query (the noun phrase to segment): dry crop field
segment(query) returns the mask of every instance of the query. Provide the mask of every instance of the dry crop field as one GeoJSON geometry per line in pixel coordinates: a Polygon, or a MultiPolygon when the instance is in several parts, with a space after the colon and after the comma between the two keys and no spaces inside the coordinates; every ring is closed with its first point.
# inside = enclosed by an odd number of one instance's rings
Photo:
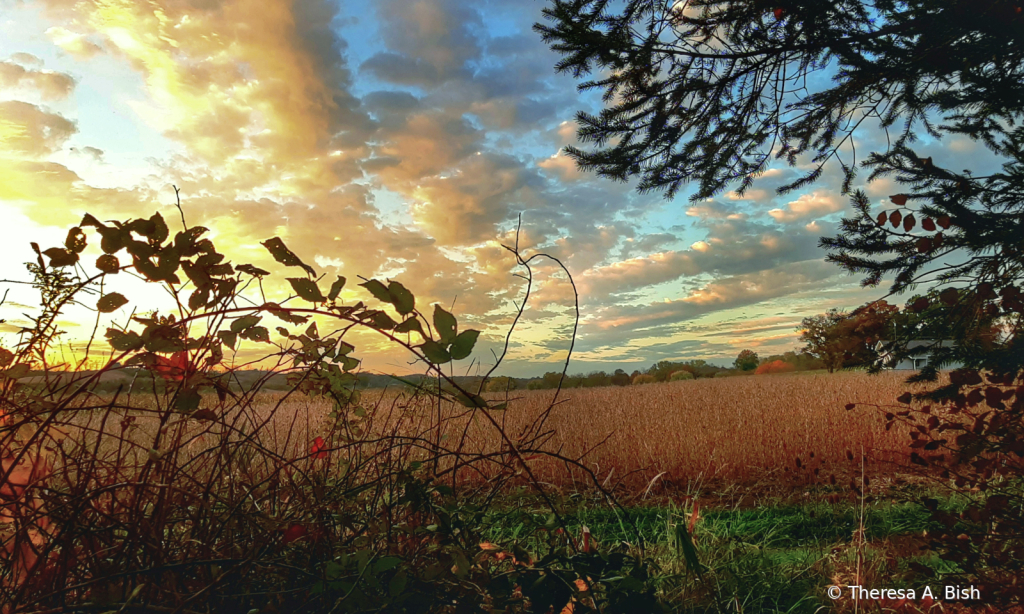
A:
{"type": "MultiPolygon", "coordinates": [[[[895,406],[895,398],[907,390],[922,390],[935,385],[906,386],[906,373],[888,372],[873,376],[860,372],[767,375],[685,381],[634,386],[563,390],[539,432],[548,433],[544,449],[583,462],[604,484],[635,492],[688,490],[711,484],[751,487],[760,484],[791,487],[827,482],[833,474],[840,480],[860,472],[860,451],[864,451],[868,476],[880,477],[893,474],[910,457],[906,427],[886,431],[879,406],[895,406]],[[851,411],[844,408],[851,402],[859,405],[851,411]]],[[[393,391],[370,390],[362,396],[369,413],[360,423],[365,433],[399,433],[479,453],[500,451],[504,446],[493,425],[464,407],[448,404],[438,408],[435,398],[415,398],[393,391]],[[441,432],[436,429],[438,410],[443,418],[441,432]]],[[[330,434],[330,402],[295,394],[264,393],[223,419],[251,432],[258,431],[262,445],[291,457],[305,454],[313,440],[330,434]]],[[[514,391],[507,410],[492,413],[512,438],[529,429],[551,403],[553,391],[514,391]]],[[[536,454],[529,461],[538,479],[561,486],[586,483],[584,471],[536,454]]],[[[145,415],[137,418],[141,445],[150,429],[145,415]]],[[[207,426],[191,420],[185,422],[196,436],[207,426]]],[[[192,445],[202,448],[204,438],[195,438],[192,445]]]]}

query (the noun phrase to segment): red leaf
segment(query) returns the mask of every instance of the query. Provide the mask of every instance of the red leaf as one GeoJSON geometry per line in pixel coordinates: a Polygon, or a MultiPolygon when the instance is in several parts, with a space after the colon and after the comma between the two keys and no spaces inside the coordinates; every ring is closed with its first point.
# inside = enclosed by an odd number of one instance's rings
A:
{"type": "Polygon", "coordinates": [[[294,523],[285,530],[283,543],[286,545],[298,540],[308,535],[308,531],[305,526],[299,523],[294,523]]]}
{"type": "Polygon", "coordinates": [[[153,370],[164,379],[170,381],[181,381],[186,377],[194,372],[188,356],[188,352],[174,352],[170,359],[158,355],[153,370]]]}
{"type": "Polygon", "coordinates": [[[774,15],[776,19],[782,19],[782,18],[784,14],[784,10],[781,8],[775,8],[774,11],[774,15]]]}
{"type": "Polygon", "coordinates": [[[887,215],[885,212],[881,212],[878,216],[877,221],[877,225],[880,226],[884,226],[885,223],[887,219],[887,215]]]}
{"type": "Polygon", "coordinates": [[[890,213],[889,218],[890,222],[894,228],[898,228],[901,222],[902,218],[902,214],[897,210],[895,210],[890,213]]]}
{"type": "Polygon", "coordinates": [[[921,237],[916,243],[916,248],[919,253],[926,253],[932,249],[932,240],[927,237],[921,237]]]}
{"type": "Polygon", "coordinates": [[[944,229],[948,229],[951,224],[951,220],[949,216],[943,216],[939,217],[937,221],[938,225],[944,229]]]}
{"type": "Polygon", "coordinates": [[[907,195],[903,194],[894,195],[890,196],[890,201],[894,204],[898,206],[904,206],[907,201],[907,195]]]}
{"type": "Polygon", "coordinates": [[[323,459],[328,458],[329,454],[325,449],[326,445],[324,439],[318,436],[315,439],[310,451],[313,459],[323,459]]]}
{"type": "Polygon", "coordinates": [[[922,223],[923,229],[931,232],[936,230],[936,225],[933,219],[929,217],[924,219],[922,223]]]}

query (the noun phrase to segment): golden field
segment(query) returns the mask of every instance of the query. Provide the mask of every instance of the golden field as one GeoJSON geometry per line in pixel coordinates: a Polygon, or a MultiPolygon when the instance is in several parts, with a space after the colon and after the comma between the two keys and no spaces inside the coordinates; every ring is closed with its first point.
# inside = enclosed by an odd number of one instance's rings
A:
{"type": "MultiPolygon", "coordinates": [[[[872,406],[896,406],[895,398],[907,390],[925,390],[935,385],[907,387],[906,373],[816,372],[694,380],[631,386],[564,390],[552,408],[553,391],[513,391],[507,410],[490,412],[512,442],[532,441],[531,452],[524,454],[538,479],[562,486],[585,483],[589,478],[580,468],[535,453],[538,448],[581,461],[603,484],[633,491],[686,490],[709,484],[796,486],[859,474],[863,449],[869,476],[891,475],[909,456],[907,427],[885,431],[884,410],[872,406]],[[849,402],[859,404],[853,411],[844,409],[849,402]]],[[[164,442],[172,429],[183,429],[180,442],[194,453],[215,444],[227,423],[234,433],[288,458],[307,456],[316,437],[326,438],[326,448],[339,457],[350,456],[355,446],[369,445],[379,451],[384,437],[398,435],[411,444],[404,453],[415,459],[418,449],[438,445],[444,449],[490,455],[509,448],[496,428],[486,417],[460,406],[392,391],[370,390],[361,395],[366,417],[349,416],[360,430],[341,438],[327,400],[283,393],[262,393],[243,398],[213,423],[182,418],[164,426],[164,442]],[[353,440],[373,442],[353,446],[353,440]]],[[[142,455],[156,431],[156,419],[137,413],[132,437],[142,455]]],[[[75,422],[91,431],[121,432],[115,419],[100,427],[100,414],[75,422]]]]}

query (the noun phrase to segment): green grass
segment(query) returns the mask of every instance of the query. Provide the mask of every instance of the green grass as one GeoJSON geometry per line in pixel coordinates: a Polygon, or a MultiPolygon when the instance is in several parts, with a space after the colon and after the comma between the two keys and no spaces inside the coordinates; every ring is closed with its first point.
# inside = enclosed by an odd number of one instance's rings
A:
{"type": "MultiPolygon", "coordinates": [[[[824,595],[825,589],[856,568],[855,533],[860,525],[860,507],[849,501],[836,504],[812,502],[804,505],[782,504],[746,509],[702,509],[694,536],[698,558],[707,571],[702,579],[691,572],[682,555],[673,548],[669,537],[672,525],[687,523],[689,510],[671,506],[626,508],[624,512],[578,503],[563,514],[570,535],[578,537],[584,525],[605,546],[627,544],[634,549],[642,542],[648,554],[654,554],[664,574],[661,580],[662,597],[678,612],[708,611],[714,599],[731,604],[727,609],[734,612],[737,605],[747,612],[812,612],[836,605],[824,595]]],[[[916,552],[923,532],[939,531],[941,526],[930,522],[926,511],[918,504],[887,501],[872,502],[865,507],[864,525],[867,544],[863,551],[865,572],[885,576],[887,587],[913,586],[908,564],[912,560],[937,568],[939,561],[934,555],[916,552]],[[901,539],[904,544],[895,561],[890,559],[901,539]]],[[[494,513],[492,539],[500,544],[516,541],[530,522],[543,524],[547,518],[521,507],[494,513]]],[[[940,498],[942,507],[955,512],[962,508],[962,502],[940,498]]]]}

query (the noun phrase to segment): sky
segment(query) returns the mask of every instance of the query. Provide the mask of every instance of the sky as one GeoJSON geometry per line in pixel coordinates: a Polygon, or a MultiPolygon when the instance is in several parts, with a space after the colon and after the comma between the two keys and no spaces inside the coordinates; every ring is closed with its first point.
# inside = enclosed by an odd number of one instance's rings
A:
{"type": "MultiPolygon", "coordinates": [[[[410,288],[424,314],[436,302],[456,313],[461,327],[483,331],[473,359],[456,364],[457,375],[492,366],[526,292],[521,269],[503,245],[518,244],[525,257],[543,252],[562,261],[579,291],[580,322],[569,372],[644,368],[660,360],[703,359],[726,366],[745,348],[766,356],[797,348],[800,319],[836,307],[849,309],[885,295],[887,286],[863,289],[857,278],[824,261],[818,238],[836,235],[839,220],[853,211],[834,161],[816,183],[780,198],[774,189],[807,172],[809,157],[794,169],[779,160],[741,198],[733,192],[692,204],[688,188],[671,200],[577,170],[561,149],[576,142],[575,112],[601,109],[600,93],[580,94],[572,77],[554,73],[558,58],[530,28],[541,19],[542,0],[33,0],[0,0],[0,274],[0,280],[27,281],[24,263],[35,259],[28,242],[57,247],[87,211],[103,221],[164,215],[173,233],[181,228],[173,186],[178,186],[187,223],[210,227],[213,241],[232,263],[248,262],[276,273],[263,284],[267,300],[281,301],[289,294],[284,271],[258,243],[276,235],[328,281],[341,274],[350,280],[341,299],[373,302],[357,284],[359,276],[395,279],[410,288]]],[[[499,373],[524,377],[560,369],[569,349],[574,312],[572,287],[552,261],[540,258],[534,268],[532,292],[499,373]]],[[[101,319],[86,306],[73,306],[60,319],[67,353],[80,352],[94,329],[127,324],[133,308],[141,313],[171,306],[166,291],[119,274],[106,284],[130,297],[131,304],[101,319]]],[[[940,141],[922,138],[915,150],[941,167],[992,170],[996,160],[978,143],[949,135],[940,141]]],[[[417,370],[409,354],[371,333],[350,334],[366,370],[397,373],[417,370]]],[[[6,283],[7,299],[0,307],[0,345],[12,346],[39,299],[25,285],[6,283]]],[[[867,121],[854,135],[858,158],[885,148],[886,134],[867,121]]],[[[864,171],[856,183],[881,208],[901,187],[885,178],[866,184],[864,171]]],[[[233,359],[241,363],[269,351],[250,342],[233,359]]]]}

